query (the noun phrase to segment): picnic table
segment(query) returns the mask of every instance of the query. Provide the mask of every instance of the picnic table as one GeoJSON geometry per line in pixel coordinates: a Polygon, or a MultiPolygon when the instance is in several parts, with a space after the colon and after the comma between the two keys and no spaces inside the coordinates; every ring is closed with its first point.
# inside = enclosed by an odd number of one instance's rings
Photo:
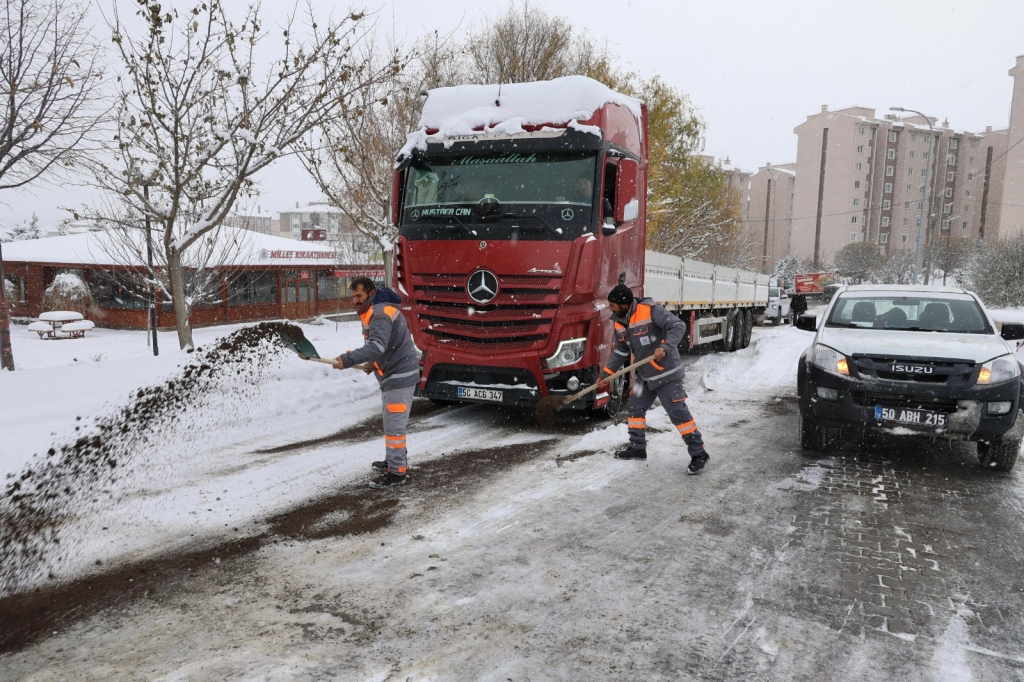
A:
{"type": "Polygon", "coordinates": [[[85,320],[82,314],[74,311],[50,311],[40,314],[38,321],[28,324],[28,331],[37,333],[41,339],[70,338],[80,338],[84,337],[85,332],[94,328],[95,324],[91,321],[85,320]]]}

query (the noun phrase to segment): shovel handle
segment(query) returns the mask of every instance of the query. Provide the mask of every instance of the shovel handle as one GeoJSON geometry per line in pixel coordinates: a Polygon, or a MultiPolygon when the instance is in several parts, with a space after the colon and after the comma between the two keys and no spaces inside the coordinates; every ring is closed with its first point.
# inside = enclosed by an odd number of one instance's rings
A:
{"type": "MultiPolygon", "coordinates": [[[[303,359],[315,361],[327,364],[334,366],[336,360],[325,358],[311,358],[300,355],[303,359]]],[[[346,367],[345,369],[359,369],[367,373],[371,372],[371,369],[368,363],[361,364],[350,367],[346,367]]]]}
{"type": "MultiPolygon", "coordinates": [[[[621,369],[614,373],[606,377],[601,378],[602,381],[609,381],[651,362],[654,358],[653,355],[646,358],[621,369]]],[[[597,389],[598,384],[596,383],[564,399],[566,405],[597,389]]]]}

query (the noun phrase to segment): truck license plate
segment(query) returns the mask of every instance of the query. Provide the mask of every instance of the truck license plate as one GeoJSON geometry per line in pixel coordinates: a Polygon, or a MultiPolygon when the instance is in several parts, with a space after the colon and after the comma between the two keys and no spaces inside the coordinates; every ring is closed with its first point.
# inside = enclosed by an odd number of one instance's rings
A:
{"type": "Polygon", "coordinates": [[[503,398],[503,391],[489,389],[466,387],[458,387],[457,390],[458,397],[468,399],[480,400],[494,402],[502,402],[503,398]]]}
{"type": "Polygon", "coordinates": [[[946,414],[923,410],[896,408],[880,406],[875,407],[875,419],[880,421],[919,426],[932,427],[946,427],[946,414]]]}

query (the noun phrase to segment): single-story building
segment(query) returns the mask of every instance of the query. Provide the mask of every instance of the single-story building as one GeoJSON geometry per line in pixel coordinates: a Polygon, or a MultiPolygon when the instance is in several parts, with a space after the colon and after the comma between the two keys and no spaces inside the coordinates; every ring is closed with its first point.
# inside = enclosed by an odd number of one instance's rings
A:
{"type": "MultiPolygon", "coordinates": [[[[193,326],[275,319],[304,319],[353,309],[348,282],[356,276],[368,276],[380,283],[385,276],[382,265],[338,265],[334,248],[322,243],[302,242],[232,227],[222,227],[203,244],[194,245],[195,251],[186,263],[186,279],[202,272],[195,263],[204,260],[206,277],[212,276],[204,298],[194,305],[191,316],[193,326]]],[[[148,327],[149,288],[145,281],[146,246],[144,232],[139,232],[134,245],[121,233],[95,232],[5,243],[3,247],[4,276],[15,288],[12,316],[35,318],[44,311],[44,293],[60,273],[76,274],[91,290],[96,307],[88,317],[101,327],[143,329],[148,327]]],[[[174,328],[174,312],[166,296],[158,307],[158,328],[174,328]]],[[[157,276],[164,271],[157,263],[157,276]]]]}

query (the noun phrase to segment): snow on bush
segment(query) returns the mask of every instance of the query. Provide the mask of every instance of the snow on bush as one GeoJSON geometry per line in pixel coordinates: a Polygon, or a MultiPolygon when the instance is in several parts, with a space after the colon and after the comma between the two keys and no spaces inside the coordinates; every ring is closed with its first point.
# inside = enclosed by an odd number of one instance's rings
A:
{"type": "Polygon", "coordinates": [[[8,306],[9,310],[13,310],[14,304],[18,300],[19,296],[13,283],[6,279],[3,280],[4,292],[4,299],[8,306]]]}
{"type": "Polygon", "coordinates": [[[987,306],[993,308],[1004,308],[1024,306],[1024,232],[1022,234],[1002,240],[980,241],[969,266],[969,274],[971,287],[982,299],[987,306]]]}
{"type": "Polygon", "coordinates": [[[75,311],[87,315],[95,309],[95,304],[90,290],[78,276],[72,273],[59,273],[53,282],[46,290],[44,294],[44,305],[47,310],[60,310],[75,311]]]}

